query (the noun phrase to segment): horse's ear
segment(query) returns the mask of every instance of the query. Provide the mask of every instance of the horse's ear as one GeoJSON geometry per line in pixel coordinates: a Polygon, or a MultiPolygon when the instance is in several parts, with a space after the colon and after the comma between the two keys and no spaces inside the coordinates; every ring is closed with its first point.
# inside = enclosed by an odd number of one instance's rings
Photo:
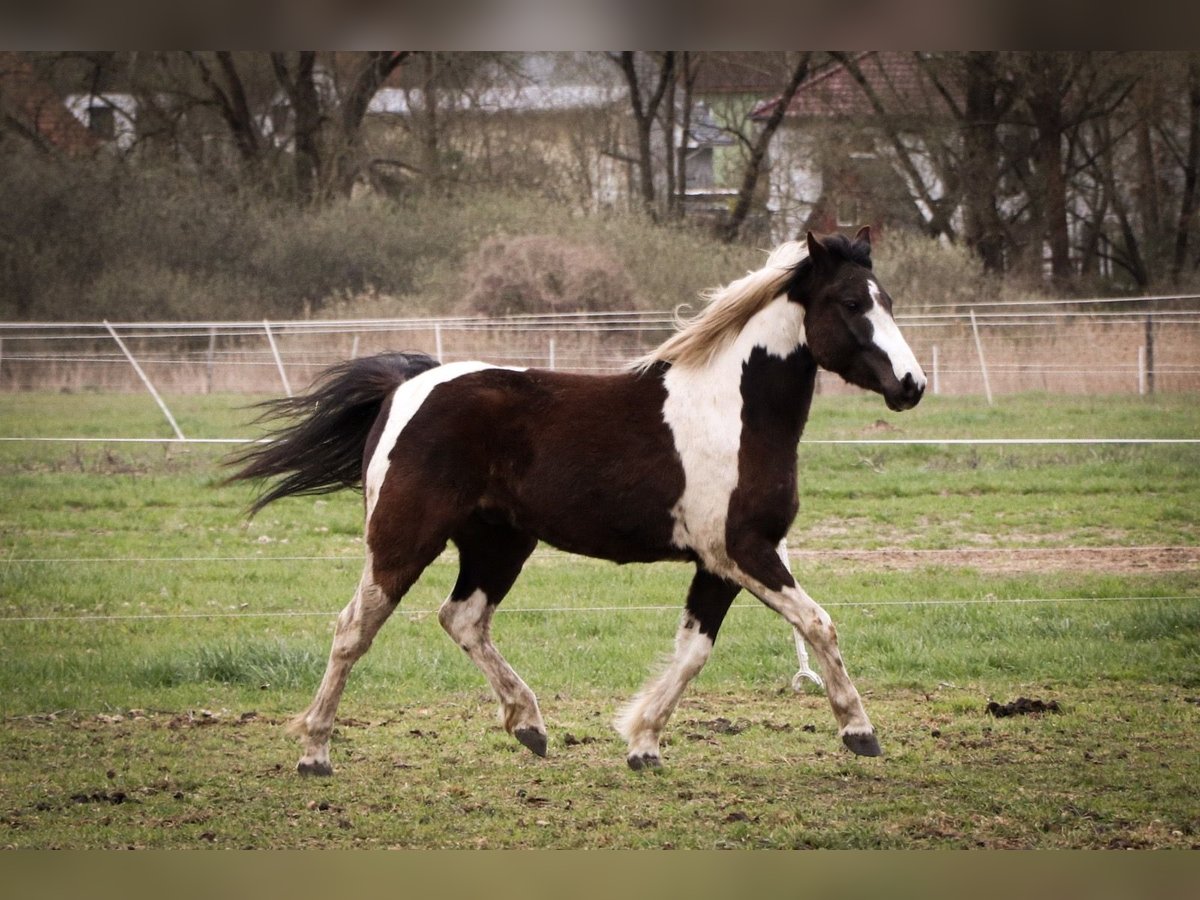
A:
{"type": "Polygon", "coordinates": [[[806,239],[809,257],[816,266],[821,266],[828,265],[831,261],[830,253],[821,240],[812,231],[808,231],[806,235],[806,239]]]}
{"type": "Polygon", "coordinates": [[[871,241],[871,230],[869,225],[863,225],[857,232],[855,236],[855,242],[864,242],[870,249],[871,241]]]}

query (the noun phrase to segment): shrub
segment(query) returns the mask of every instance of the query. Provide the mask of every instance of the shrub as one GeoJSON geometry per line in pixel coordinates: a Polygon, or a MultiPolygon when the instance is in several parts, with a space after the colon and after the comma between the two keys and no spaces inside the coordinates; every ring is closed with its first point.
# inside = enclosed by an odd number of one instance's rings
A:
{"type": "Polygon", "coordinates": [[[876,241],[873,250],[874,266],[881,283],[896,303],[898,311],[915,312],[932,305],[955,305],[964,307],[996,298],[1000,289],[1000,279],[988,275],[977,256],[961,244],[951,244],[911,232],[897,230],[889,231],[876,241]]]}
{"type": "Polygon", "coordinates": [[[556,236],[530,235],[517,237],[495,237],[484,240],[466,264],[464,278],[469,286],[462,303],[466,310],[491,315],[504,315],[530,313],[630,309],[634,304],[632,282],[623,267],[609,254],[591,245],[570,242],[556,236]]]}

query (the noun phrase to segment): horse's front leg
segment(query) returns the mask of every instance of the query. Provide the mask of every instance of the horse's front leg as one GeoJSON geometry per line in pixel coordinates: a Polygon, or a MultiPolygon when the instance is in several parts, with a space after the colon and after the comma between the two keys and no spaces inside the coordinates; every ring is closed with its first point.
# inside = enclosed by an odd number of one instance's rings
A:
{"type": "Polygon", "coordinates": [[[735,567],[730,576],[787,620],[813,649],[825,674],[826,690],[844,744],[857,755],[878,756],[882,752],[859,695],[848,675],[838,647],[836,630],[827,612],[797,584],[775,548],[768,542],[749,537],[730,547],[730,555],[735,567]]]}
{"type": "Polygon", "coordinates": [[[700,672],[710,655],[720,626],[740,586],[699,568],[690,587],[685,611],[676,634],[674,654],[664,670],[656,677],[649,681],[621,712],[614,723],[617,730],[628,742],[627,763],[633,770],[654,769],[661,766],[660,751],[661,734],[688,684],[700,672]]]}

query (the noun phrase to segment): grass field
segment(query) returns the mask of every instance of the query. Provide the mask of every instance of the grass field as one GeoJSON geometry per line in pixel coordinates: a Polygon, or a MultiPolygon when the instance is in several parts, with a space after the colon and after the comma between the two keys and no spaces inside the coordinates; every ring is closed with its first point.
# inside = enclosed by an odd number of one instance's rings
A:
{"type": "MultiPolygon", "coordinates": [[[[451,554],[432,566],[355,671],[341,708],[332,780],[302,780],[291,771],[298,751],[279,726],[307,703],[322,671],[333,620],[354,586],[362,559],[360,498],[352,494],[282,501],[246,524],[247,488],[221,486],[220,447],[0,442],[0,627],[0,845],[18,847],[371,847],[1194,847],[1200,844],[1200,603],[1200,447],[1193,445],[902,446],[802,444],[801,511],[791,538],[798,578],[837,621],[843,652],[888,754],[872,761],[842,751],[823,695],[791,693],[794,655],[784,623],[746,595],[738,599],[710,664],[683,700],[667,733],[662,774],[629,773],[609,719],[669,647],[690,571],[681,565],[619,567],[539,550],[495,621],[497,644],[539,695],[551,734],[551,757],[537,760],[500,730],[483,678],[440,630],[432,614],[456,575],[451,554]],[[1059,702],[1062,713],[992,719],[984,707],[1024,696],[1059,702]]],[[[974,399],[932,397],[911,413],[891,414],[874,397],[818,397],[807,438],[1198,437],[1200,409],[1192,397],[1112,398],[1006,397],[993,409],[974,399]]],[[[0,436],[163,436],[170,434],[150,400],[140,395],[2,395],[0,436]]],[[[241,396],[169,398],[189,437],[251,436],[241,396]]]]}

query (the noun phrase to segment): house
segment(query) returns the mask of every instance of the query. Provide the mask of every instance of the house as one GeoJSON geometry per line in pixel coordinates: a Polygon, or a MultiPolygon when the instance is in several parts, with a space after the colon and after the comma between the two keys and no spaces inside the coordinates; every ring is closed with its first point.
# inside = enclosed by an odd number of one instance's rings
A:
{"type": "Polygon", "coordinates": [[[14,133],[41,150],[73,156],[85,156],[94,152],[107,141],[98,121],[91,128],[87,117],[82,118],[64,105],[62,97],[38,74],[29,59],[19,52],[0,53],[0,113],[7,131],[14,133]]]}

